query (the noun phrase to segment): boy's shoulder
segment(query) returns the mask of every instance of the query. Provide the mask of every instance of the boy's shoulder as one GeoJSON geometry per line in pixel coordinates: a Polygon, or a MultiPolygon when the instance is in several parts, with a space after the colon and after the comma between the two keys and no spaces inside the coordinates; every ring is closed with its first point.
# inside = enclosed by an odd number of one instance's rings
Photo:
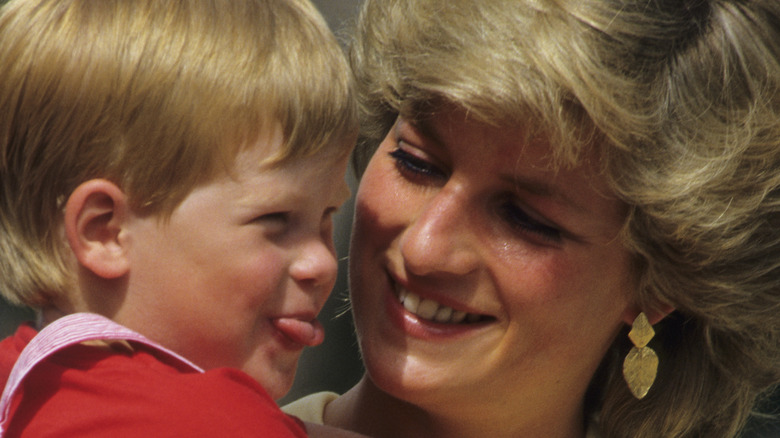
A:
{"type": "Polygon", "coordinates": [[[32,323],[24,323],[19,326],[14,334],[0,341],[0,388],[4,388],[13,367],[19,356],[24,348],[37,333],[37,330],[33,327],[32,323]]]}
{"type": "Polygon", "coordinates": [[[183,372],[157,359],[154,354],[143,347],[135,347],[133,352],[113,352],[99,347],[78,345],[60,352],[32,371],[23,387],[22,396],[23,402],[12,425],[20,420],[26,431],[34,431],[36,427],[50,432],[52,427],[63,428],[61,436],[90,436],[82,433],[97,421],[111,421],[107,429],[94,432],[94,436],[137,436],[139,425],[146,431],[175,431],[182,436],[250,436],[281,423],[288,425],[280,429],[278,436],[295,436],[288,429],[301,427],[278,410],[274,402],[256,382],[240,371],[229,369],[218,369],[205,372],[183,372]]]}
{"type": "Polygon", "coordinates": [[[282,413],[270,397],[257,382],[241,371],[225,368],[201,372],[181,366],[154,348],[134,342],[118,341],[91,341],[68,346],[47,357],[35,365],[26,376],[11,404],[11,420],[7,432],[11,436],[22,430],[33,435],[94,437],[103,436],[124,437],[139,436],[139,429],[147,436],[165,435],[188,436],[257,436],[258,431],[267,431],[271,436],[288,437],[306,437],[300,422],[282,413]]]}

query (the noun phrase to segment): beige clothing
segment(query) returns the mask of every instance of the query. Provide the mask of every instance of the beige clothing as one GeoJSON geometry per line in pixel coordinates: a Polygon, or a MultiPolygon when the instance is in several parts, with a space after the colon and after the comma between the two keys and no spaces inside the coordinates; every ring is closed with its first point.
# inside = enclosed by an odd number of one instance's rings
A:
{"type": "MultiPolygon", "coordinates": [[[[282,410],[286,413],[295,416],[304,421],[319,424],[323,424],[323,418],[325,409],[328,404],[340,396],[332,392],[321,392],[306,396],[282,407],[282,410]]],[[[597,427],[590,426],[586,434],[586,438],[599,438],[597,431],[597,427]]]]}
{"type": "Polygon", "coordinates": [[[327,404],[336,399],[339,395],[333,392],[319,392],[304,397],[282,407],[282,410],[286,413],[295,416],[303,421],[318,424],[324,424],[324,412],[327,404]]]}

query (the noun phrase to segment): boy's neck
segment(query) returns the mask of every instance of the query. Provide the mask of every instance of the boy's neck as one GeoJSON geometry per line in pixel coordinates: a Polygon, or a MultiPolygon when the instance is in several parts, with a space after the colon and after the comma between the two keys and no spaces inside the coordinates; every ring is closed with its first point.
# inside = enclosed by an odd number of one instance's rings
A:
{"type": "Polygon", "coordinates": [[[52,322],[58,319],[71,313],[72,312],[66,312],[57,307],[53,306],[48,306],[40,309],[37,313],[36,324],[36,328],[40,330],[52,322]]]}

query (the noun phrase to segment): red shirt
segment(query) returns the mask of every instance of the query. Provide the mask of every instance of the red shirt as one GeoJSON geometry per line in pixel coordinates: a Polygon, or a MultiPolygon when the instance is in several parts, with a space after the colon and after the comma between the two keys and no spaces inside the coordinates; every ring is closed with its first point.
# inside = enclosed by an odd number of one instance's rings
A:
{"type": "MultiPolygon", "coordinates": [[[[36,366],[27,377],[13,401],[6,437],[112,437],[254,437],[305,438],[306,434],[301,422],[281,412],[276,404],[258,383],[241,371],[225,368],[211,370],[201,373],[189,370],[147,347],[133,343],[131,349],[126,346],[103,347],[75,345],[58,352],[36,366]]],[[[4,386],[13,365],[24,347],[37,332],[25,324],[19,328],[15,335],[0,342],[0,383],[4,386]]]]}

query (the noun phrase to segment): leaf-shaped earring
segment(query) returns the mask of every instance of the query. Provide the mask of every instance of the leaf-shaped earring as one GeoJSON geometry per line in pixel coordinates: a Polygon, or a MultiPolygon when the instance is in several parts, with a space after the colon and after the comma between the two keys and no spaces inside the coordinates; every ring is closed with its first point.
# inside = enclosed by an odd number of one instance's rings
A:
{"type": "Polygon", "coordinates": [[[629,388],[634,396],[638,399],[644,398],[655,380],[659,361],[657,354],[650,348],[646,346],[653,337],[655,333],[645,314],[642,312],[637,317],[632,324],[632,328],[628,335],[634,346],[625,358],[623,365],[623,374],[629,388]]]}

